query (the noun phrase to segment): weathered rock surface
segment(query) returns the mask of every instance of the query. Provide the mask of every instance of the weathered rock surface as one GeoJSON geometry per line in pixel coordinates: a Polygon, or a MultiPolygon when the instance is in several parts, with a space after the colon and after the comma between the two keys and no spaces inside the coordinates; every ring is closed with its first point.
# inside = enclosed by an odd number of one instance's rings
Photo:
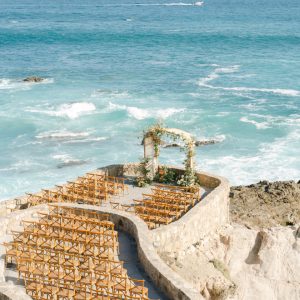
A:
{"type": "Polygon", "coordinates": [[[36,83],[44,81],[46,79],[36,76],[32,76],[28,77],[22,80],[25,82],[31,82],[36,83]]]}
{"type": "Polygon", "coordinates": [[[296,234],[299,227],[284,227],[280,226],[270,229],[260,230],[249,229],[239,224],[235,224],[222,229],[218,232],[207,237],[195,244],[173,253],[160,253],[170,267],[200,290],[202,295],[207,299],[224,299],[245,300],[262,299],[293,300],[300,299],[300,239],[296,234]]]}
{"type": "Polygon", "coordinates": [[[230,201],[231,218],[233,222],[243,224],[251,228],[269,228],[278,225],[292,225],[300,222],[300,181],[297,183],[293,181],[272,182],[262,181],[261,182],[247,186],[237,186],[231,188],[230,201]]]}
{"type": "Polygon", "coordinates": [[[213,233],[192,245],[185,245],[173,252],[164,252],[160,254],[170,267],[195,286],[206,299],[215,300],[296,300],[300,299],[300,191],[300,182],[268,182],[264,181],[247,186],[232,187],[230,196],[231,200],[231,218],[235,222],[213,233]]]}

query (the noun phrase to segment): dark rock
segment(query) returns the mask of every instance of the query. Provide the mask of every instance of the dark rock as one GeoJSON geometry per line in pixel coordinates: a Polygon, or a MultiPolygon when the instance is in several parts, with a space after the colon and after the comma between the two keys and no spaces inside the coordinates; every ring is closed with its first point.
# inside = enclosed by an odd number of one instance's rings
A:
{"type": "Polygon", "coordinates": [[[213,139],[211,140],[203,140],[197,141],[195,142],[195,146],[199,147],[197,146],[209,145],[219,143],[220,141],[213,139]]]}
{"type": "Polygon", "coordinates": [[[44,78],[43,78],[36,76],[32,76],[28,77],[22,80],[25,82],[32,82],[36,83],[44,81],[44,78]]]}
{"type": "Polygon", "coordinates": [[[166,144],[161,147],[165,148],[169,148],[178,147],[182,147],[178,144],[174,143],[170,144],[166,144]]]}
{"type": "Polygon", "coordinates": [[[75,166],[82,165],[87,163],[87,161],[81,160],[69,160],[71,161],[64,162],[57,165],[57,168],[60,169],[66,167],[75,166]]]}

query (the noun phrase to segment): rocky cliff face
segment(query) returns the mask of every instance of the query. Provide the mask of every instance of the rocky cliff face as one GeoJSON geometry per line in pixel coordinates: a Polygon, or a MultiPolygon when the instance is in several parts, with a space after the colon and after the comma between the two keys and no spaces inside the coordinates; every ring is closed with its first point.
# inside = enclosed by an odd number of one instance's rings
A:
{"type": "Polygon", "coordinates": [[[268,228],[279,225],[285,226],[288,225],[293,225],[300,222],[300,181],[297,183],[293,181],[275,182],[262,181],[258,183],[247,186],[240,186],[232,187],[230,192],[231,216],[233,222],[245,225],[250,228],[268,228]]]}
{"type": "Polygon", "coordinates": [[[232,187],[231,192],[231,215],[234,222],[218,231],[213,233],[192,245],[183,245],[181,250],[175,252],[161,253],[161,255],[171,268],[175,270],[183,277],[192,283],[206,299],[259,300],[287,300],[300,299],[300,226],[299,215],[300,203],[299,182],[277,182],[273,183],[261,182],[247,187],[232,187]],[[293,214],[286,219],[289,213],[293,214]]]}

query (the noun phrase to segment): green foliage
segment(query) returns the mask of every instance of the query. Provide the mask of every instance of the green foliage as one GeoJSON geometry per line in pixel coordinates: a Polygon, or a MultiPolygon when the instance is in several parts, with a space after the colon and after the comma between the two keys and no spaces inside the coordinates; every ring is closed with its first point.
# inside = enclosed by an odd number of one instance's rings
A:
{"type": "Polygon", "coordinates": [[[196,176],[194,171],[190,168],[186,168],[186,169],[183,175],[182,174],[178,180],[177,179],[177,184],[181,186],[195,186],[199,185],[198,178],[196,176]]]}
{"type": "Polygon", "coordinates": [[[150,177],[149,176],[150,171],[148,167],[148,166],[150,159],[148,158],[142,158],[141,160],[140,158],[140,163],[138,169],[138,170],[141,175],[136,178],[136,183],[138,187],[144,187],[152,183],[152,181],[150,177]]]}
{"type": "Polygon", "coordinates": [[[173,171],[164,166],[162,167],[160,167],[157,173],[154,178],[154,181],[161,183],[175,183],[176,181],[176,173],[173,171]]]}
{"type": "MultiPolygon", "coordinates": [[[[179,178],[177,178],[177,184],[184,186],[190,186],[197,185],[197,177],[195,176],[194,165],[190,163],[192,159],[195,155],[195,140],[188,135],[184,133],[180,132],[180,133],[169,130],[163,126],[163,123],[159,122],[149,128],[144,134],[144,138],[148,137],[152,137],[154,145],[154,150],[156,158],[159,156],[160,146],[162,142],[161,137],[165,135],[170,138],[174,141],[180,138],[184,143],[184,147],[183,149],[186,155],[186,159],[184,161],[185,169],[185,173],[179,178]]],[[[156,174],[155,180],[162,183],[176,182],[175,173],[169,170],[165,170],[164,174],[156,174]]],[[[140,179],[141,184],[147,184],[147,174],[145,174],[144,179],[140,179]]]]}

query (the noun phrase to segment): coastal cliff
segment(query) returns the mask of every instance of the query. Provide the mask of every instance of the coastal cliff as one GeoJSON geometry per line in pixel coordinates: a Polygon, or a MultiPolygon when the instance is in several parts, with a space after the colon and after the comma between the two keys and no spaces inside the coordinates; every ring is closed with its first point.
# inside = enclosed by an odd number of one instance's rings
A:
{"type": "Polygon", "coordinates": [[[179,251],[161,253],[161,255],[171,268],[194,285],[206,299],[296,299],[300,299],[300,283],[299,279],[300,257],[300,182],[289,181],[285,182],[268,182],[264,181],[253,185],[245,186],[231,187],[230,197],[231,203],[230,211],[232,223],[200,240],[196,244],[183,246],[179,251]]]}

